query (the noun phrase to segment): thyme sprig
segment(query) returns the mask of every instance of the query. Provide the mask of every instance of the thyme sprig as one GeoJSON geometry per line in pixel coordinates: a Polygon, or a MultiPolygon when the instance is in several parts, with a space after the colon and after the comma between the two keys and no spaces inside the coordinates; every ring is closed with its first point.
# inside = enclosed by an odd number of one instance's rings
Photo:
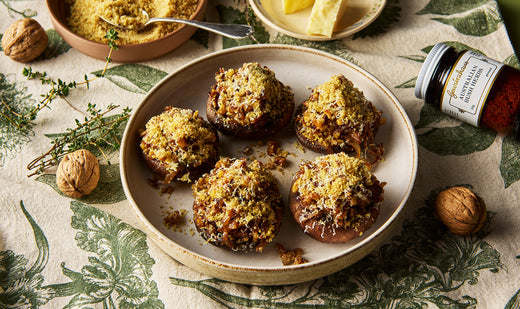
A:
{"type": "Polygon", "coordinates": [[[1,114],[19,128],[29,127],[40,111],[45,108],[50,108],[50,103],[57,98],[61,98],[73,108],[85,115],[83,122],[75,118],[76,127],[72,129],[67,129],[67,133],[58,136],[50,143],[54,145],[46,152],[30,162],[27,166],[28,170],[33,171],[29,176],[42,173],[45,169],[58,163],[67,154],[82,148],[97,148],[105,157],[109,164],[110,162],[103,149],[110,148],[117,150],[120,146],[117,131],[121,125],[129,116],[131,109],[126,107],[122,113],[113,117],[104,116],[118,107],[110,103],[105,111],[96,108],[96,104],[88,103],[86,114],[81,112],[66,99],[71,90],[85,84],[88,90],[91,82],[105,76],[113,51],[118,49],[116,42],[119,34],[114,29],[110,29],[104,37],[107,38],[110,49],[103,70],[92,78],[84,74],[84,80],[80,82],[66,82],[60,79],[54,80],[49,77],[46,72],[33,71],[32,68],[24,68],[23,75],[30,79],[39,79],[42,85],[50,85],[50,89],[47,93],[42,95],[43,99],[29,113],[22,115],[11,113],[11,117],[1,114]]]}
{"type": "Polygon", "coordinates": [[[92,78],[89,79],[87,74],[84,75],[84,80],[81,82],[71,81],[73,82],[65,82],[60,79],[54,80],[48,77],[46,72],[33,71],[31,67],[27,68],[24,68],[22,74],[29,79],[39,79],[42,85],[50,85],[51,89],[46,94],[42,95],[44,97],[29,114],[25,116],[25,121],[20,124],[24,124],[28,121],[33,121],[38,113],[40,111],[44,108],[49,106],[49,105],[54,99],[58,97],[64,100],[70,106],[80,112],[81,112],[72,105],[66,98],[69,94],[71,89],[76,88],[81,85],[86,85],[87,89],[89,89],[90,83],[96,79],[104,77],[109,64],[112,61],[111,56],[113,51],[118,49],[116,42],[118,38],[118,33],[112,28],[106,33],[105,37],[108,41],[107,43],[110,48],[109,55],[105,58],[106,60],[104,67],[101,73],[97,74],[92,78]]]}
{"type": "Polygon", "coordinates": [[[105,111],[100,109],[96,109],[96,105],[89,103],[87,110],[90,115],[85,117],[82,121],[75,119],[76,127],[72,129],[67,129],[67,133],[57,137],[50,143],[54,146],[46,152],[33,160],[27,165],[27,169],[35,171],[28,177],[41,173],[49,167],[58,164],[65,155],[80,149],[93,148],[97,148],[105,157],[110,164],[109,158],[104,153],[103,148],[111,148],[115,150],[119,149],[120,145],[119,139],[116,132],[129,116],[131,111],[130,107],[124,108],[122,113],[112,117],[104,117],[110,112],[119,107],[115,105],[110,104],[105,111]]]}
{"type": "Polygon", "coordinates": [[[50,105],[54,99],[59,98],[63,99],[67,104],[78,112],[83,113],[71,104],[66,98],[69,94],[72,88],[76,88],[81,85],[85,85],[88,89],[91,82],[99,78],[104,77],[109,65],[112,61],[111,57],[114,50],[118,49],[116,42],[118,39],[118,33],[112,28],[106,33],[107,43],[110,48],[103,70],[93,78],[89,78],[85,73],[83,82],[66,82],[60,79],[54,80],[50,78],[46,72],[33,71],[32,67],[24,68],[22,74],[28,79],[39,79],[42,85],[50,85],[50,89],[46,94],[42,94],[43,99],[31,110],[25,113],[17,112],[15,108],[10,107],[8,102],[1,100],[0,111],[0,116],[5,118],[19,130],[24,133],[30,132],[31,128],[35,125],[33,121],[36,119],[39,112],[46,107],[50,109],[50,105]]]}

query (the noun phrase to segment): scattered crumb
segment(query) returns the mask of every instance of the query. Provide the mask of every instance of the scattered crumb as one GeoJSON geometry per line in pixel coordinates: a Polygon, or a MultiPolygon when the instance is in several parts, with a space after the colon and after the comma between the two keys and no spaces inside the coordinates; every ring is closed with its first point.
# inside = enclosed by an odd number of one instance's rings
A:
{"type": "Polygon", "coordinates": [[[160,185],[160,181],[154,174],[154,176],[153,178],[149,178],[148,177],[147,182],[152,188],[156,189],[159,189],[160,185]]]}
{"type": "Polygon", "coordinates": [[[278,142],[270,140],[269,139],[267,146],[267,153],[269,156],[273,156],[277,154],[277,153],[280,149],[278,142]]]}
{"type": "Polygon", "coordinates": [[[298,265],[303,264],[309,262],[301,256],[303,253],[303,249],[301,248],[297,248],[293,250],[288,250],[284,248],[281,244],[276,244],[282,264],[285,266],[294,265],[298,265]]]}
{"type": "Polygon", "coordinates": [[[284,150],[280,147],[278,142],[274,141],[268,141],[266,153],[270,157],[268,162],[266,164],[266,168],[272,170],[276,170],[282,173],[285,164],[287,160],[287,157],[290,153],[284,150]]]}
{"type": "Polygon", "coordinates": [[[276,157],[271,157],[267,163],[265,165],[266,169],[271,170],[275,170],[275,169],[281,172],[282,172],[284,167],[284,163],[286,162],[286,157],[280,156],[274,156],[276,157]]]}
{"type": "Polygon", "coordinates": [[[253,149],[251,145],[247,146],[244,149],[243,151],[242,149],[242,153],[247,156],[252,154],[253,153],[253,149]]]}
{"type": "Polygon", "coordinates": [[[304,146],[303,146],[297,141],[295,141],[295,146],[296,148],[304,153],[305,153],[306,150],[304,146]]]}
{"type": "Polygon", "coordinates": [[[167,186],[163,187],[162,187],[160,191],[161,196],[163,194],[169,194],[173,193],[174,189],[174,187],[170,185],[167,186]]]}
{"type": "Polygon", "coordinates": [[[173,231],[178,232],[182,232],[183,228],[186,224],[186,220],[185,218],[187,213],[187,209],[180,209],[182,210],[166,211],[165,210],[165,215],[163,218],[163,222],[164,226],[173,231]]]}
{"type": "Polygon", "coordinates": [[[277,166],[282,167],[283,167],[283,166],[286,161],[287,160],[285,156],[275,156],[273,159],[273,161],[277,166]]]}

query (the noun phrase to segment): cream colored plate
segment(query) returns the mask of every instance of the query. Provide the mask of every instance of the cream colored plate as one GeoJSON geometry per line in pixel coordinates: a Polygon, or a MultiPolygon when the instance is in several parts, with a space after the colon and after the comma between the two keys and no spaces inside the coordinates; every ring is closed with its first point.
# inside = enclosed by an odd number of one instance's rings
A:
{"type": "Polygon", "coordinates": [[[307,22],[311,11],[310,7],[295,13],[287,15],[283,13],[282,4],[283,0],[248,0],[257,16],[268,26],[280,32],[293,37],[306,40],[317,41],[321,41],[338,39],[350,36],[362,30],[375,20],[380,14],[384,8],[386,0],[348,0],[347,9],[339,24],[338,28],[333,34],[331,38],[320,35],[311,35],[306,32],[307,22]]]}
{"type": "MultiPolygon", "coordinates": [[[[393,228],[400,225],[399,218],[414,184],[417,166],[417,147],[413,127],[397,99],[385,86],[369,73],[344,59],[312,49],[283,45],[253,45],[228,49],[205,56],[186,65],[164,79],[150,91],[141,104],[135,109],[126,129],[122,143],[121,160],[121,177],[125,192],[135,211],[146,227],[145,231],[161,248],[178,261],[208,275],[231,281],[252,284],[285,284],[303,282],[335,272],[357,261],[374,249],[385,239],[393,228]],[[301,247],[309,263],[297,266],[283,267],[274,244],[269,245],[262,253],[243,253],[233,252],[205,243],[195,231],[192,221],[191,205],[193,201],[190,186],[177,184],[172,194],[161,194],[146,182],[152,175],[141,159],[138,146],[139,131],[151,117],[162,112],[165,106],[172,105],[198,110],[204,118],[207,93],[214,82],[214,74],[221,68],[240,68],[243,63],[255,61],[269,67],[283,83],[290,86],[299,105],[310,93],[311,88],[329,80],[332,75],[344,74],[382,111],[387,121],[377,135],[377,140],[385,144],[385,161],[379,164],[373,171],[380,181],[389,183],[385,186],[385,197],[380,216],[374,226],[360,237],[345,244],[326,244],[318,242],[302,232],[287,210],[280,234],[274,241],[290,249],[301,247]],[[170,209],[187,209],[189,221],[183,232],[174,232],[163,225],[163,210],[170,209]]],[[[301,160],[314,158],[317,154],[308,150],[304,152],[298,147],[293,133],[288,129],[271,138],[281,143],[281,148],[293,154],[288,156],[287,168],[282,172],[272,172],[278,179],[286,202],[292,176],[301,160]]],[[[244,148],[256,142],[221,136],[221,154],[242,158],[244,148]]],[[[254,147],[258,159],[265,162],[264,156],[266,146],[254,147]]]]}

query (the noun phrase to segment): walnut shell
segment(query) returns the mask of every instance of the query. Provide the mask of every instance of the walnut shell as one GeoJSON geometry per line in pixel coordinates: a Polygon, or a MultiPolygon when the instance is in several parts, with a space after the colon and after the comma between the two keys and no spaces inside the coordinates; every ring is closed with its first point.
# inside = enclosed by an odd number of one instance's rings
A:
{"type": "Polygon", "coordinates": [[[9,27],[3,35],[1,42],[2,47],[6,56],[17,62],[28,62],[33,60],[43,53],[47,46],[48,42],[48,36],[46,32],[36,20],[29,18],[25,18],[16,21],[9,27]]]}
{"type": "Polygon", "coordinates": [[[87,150],[81,149],[72,153],[65,155],[58,166],[56,177],[58,188],[65,194],[71,197],[76,198],[89,194],[95,189],[98,183],[100,175],[99,164],[96,156],[87,150]]]}
{"type": "Polygon", "coordinates": [[[437,196],[435,202],[435,214],[440,221],[453,233],[459,235],[469,235],[477,232],[483,225],[486,219],[486,206],[483,200],[470,189],[463,187],[453,187],[440,192],[437,196]]]}

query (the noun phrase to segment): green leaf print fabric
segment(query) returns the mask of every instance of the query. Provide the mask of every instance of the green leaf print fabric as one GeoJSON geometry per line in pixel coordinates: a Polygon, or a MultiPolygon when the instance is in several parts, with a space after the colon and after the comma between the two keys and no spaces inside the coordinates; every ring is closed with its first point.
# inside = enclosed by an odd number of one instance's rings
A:
{"type": "MultiPolygon", "coordinates": [[[[509,40],[498,4],[493,0],[387,0],[383,11],[372,24],[350,37],[328,41],[308,41],[291,37],[273,30],[258,17],[247,0],[209,0],[205,20],[216,22],[250,24],[255,30],[254,37],[242,40],[225,38],[200,30],[188,41],[169,54],[155,60],[135,63],[110,63],[103,77],[81,85],[83,79],[98,76],[106,63],[81,54],[63,40],[50,21],[44,0],[0,0],[0,37],[16,19],[32,17],[42,25],[49,37],[48,47],[41,56],[29,63],[17,63],[0,53],[0,308],[505,308],[519,308],[520,301],[520,141],[458,122],[415,97],[414,88],[421,67],[432,47],[440,42],[462,49],[470,49],[517,68],[520,64],[509,40]],[[401,222],[385,242],[358,262],[326,277],[293,285],[269,286],[244,285],[213,278],[179,263],[159,248],[146,233],[147,229],[126,198],[121,180],[118,143],[122,139],[126,122],[114,132],[109,142],[86,146],[100,160],[100,182],[91,194],[75,199],[62,194],[56,183],[56,165],[34,177],[26,167],[32,160],[47,152],[57,140],[66,136],[88,112],[92,104],[101,109],[116,105],[118,109],[102,118],[105,123],[113,121],[124,108],[138,109],[140,103],[161,80],[193,60],[219,50],[254,44],[281,44],[306,47],[327,52],[351,62],[371,73],[395,94],[413,124],[418,145],[418,174],[401,222]],[[487,219],[481,230],[474,235],[458,236],[449,232],[434,215],[433,206],[437,192],[453,186],[466,186],[482,197],[487,207],[487,219]],[[79,82],[64,98],[57,97],[33,117],[31,113],[42,104],[50,86],[37,78],[27,79],[23,68],[44,73],[47,79],[79,82]]],[[[157,190],[157,194],[171,194],[170,201],[174,204],[175,192],[169,193],[157,190]]],[[[391,145],[384,145],[388,155],[395,152],[391,145]]],[[[186,218],[187,227],[192,227],[192,218],[186,218]]]]}

